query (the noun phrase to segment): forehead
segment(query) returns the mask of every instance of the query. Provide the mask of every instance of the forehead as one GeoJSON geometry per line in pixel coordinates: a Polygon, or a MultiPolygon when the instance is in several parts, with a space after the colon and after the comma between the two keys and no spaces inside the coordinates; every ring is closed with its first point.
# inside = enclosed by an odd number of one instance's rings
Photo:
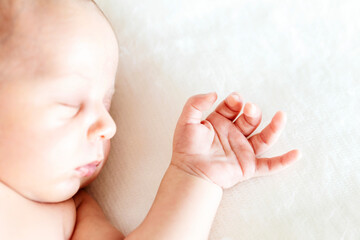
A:
{"type": "Polygon", "coordinates": [[[18,19],[12,38],[12,50],[7,53],[9,66],[14,66],[13,72],[17,72],[17,75],[30,77],[34,75],[41,78],[48,78],[51,76],[76,74],[81,76],[86,79],[113,79],[116,73],[118,57],[118,48],[116,38],[110,25],[102,14],[91,1],[45,1],[50,4],[45,4],[37,9],[32,9],[18,19]],[[85,4],[71,4],[75,2],[82,2],[85,4]],[[18,65],[22,65],[20,70],[18,65]]]}
{"type": "Polygon", "coordinates": [[[110,78],[115,77],[117,67],[118,55],[118,47],[116,38],[110,25],[104,17],[97,11],[85,11],[82,13],[62,19],[55,19],[53,25],[49,24],[42,29],[43,38],[42,47],[44,48],[42,62],[41,66],[47,66],[43,69],[50,69],[60,74],[68,74],[72,73],[77,74],[86,79],[101,78],[110,78]]]}

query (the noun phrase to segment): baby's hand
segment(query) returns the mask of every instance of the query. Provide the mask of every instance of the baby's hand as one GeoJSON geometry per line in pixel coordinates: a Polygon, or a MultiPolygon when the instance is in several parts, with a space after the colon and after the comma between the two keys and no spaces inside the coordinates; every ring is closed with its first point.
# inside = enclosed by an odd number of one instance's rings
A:
{"type": "Polygon", "coordinates": [[[209,115],[205,120],[201,121],[202,116],[202,112],[211,108],[217,98],[216,93],[193,95],[186,103],[177,124],[174,136],[173,145],[173,153],[171,164],[191,174],[205,179],[214,183],[223,188],[229,188],[240,182],[251,178],[270,174],[279,171],[300,158],[300,150],[293,150],[283,155],[271,158],[258,158],[258,156],[268,150],[277,140],[285,126],[286,120],[286,115],[282,111],[277,112],[270,123],[259,133],[249,138],[248,137],[260,124],[262,115],[260,109],[253,104],[247,103],[244,108],[244,113],[240,117],[236,119],[243,106],[243,100],[239,94],[233,93],[229,96],[217,106],[216,110],[209,115]]]}

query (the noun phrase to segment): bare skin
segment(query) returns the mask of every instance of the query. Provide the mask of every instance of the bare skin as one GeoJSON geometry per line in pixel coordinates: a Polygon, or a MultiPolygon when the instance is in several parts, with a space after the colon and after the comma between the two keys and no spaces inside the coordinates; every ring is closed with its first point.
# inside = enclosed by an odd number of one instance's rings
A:
{"type": "Polygon", "coordinates": [[[174,134],[172,159],[160,186],[152,207],[141,225],[126,237],[108,221],[98,204],[84,191],[78,191],[96,177],[106,161],[110,148],[110,140],[116,132],[116,125],[108,112],[114,88],[118,56],[118,46],[110,25],[91,1],[83,0],[38,0],[30,1],[0,0],[1,11],[0,36],[0,142],[0,232],[0,239],[178,239],[206,239],[224,190],[249,179],[274,173],[288,166],[300,157],[300,151],[294,150],[275,158],[261,158],[260,155],[274,145],[285,125],[286,120],[284,112],[276,113],[270,124],[260,133],[249,138],[250,134],[258,127],[261,121],[261,110],[254,105],[245,104],[238,92],[228,97],[202,122],[202,111],[210,109],[217,97],[215,93],[197,95],[190,98],[185,105],[174,134]],[[88,176],[77,170],[94,161],[99,161],[94,172],[88,176]],[[235,120],[244,107],[244,113],[235,120]],[[4,21],[10,25],[1,25],[4,21]]]}

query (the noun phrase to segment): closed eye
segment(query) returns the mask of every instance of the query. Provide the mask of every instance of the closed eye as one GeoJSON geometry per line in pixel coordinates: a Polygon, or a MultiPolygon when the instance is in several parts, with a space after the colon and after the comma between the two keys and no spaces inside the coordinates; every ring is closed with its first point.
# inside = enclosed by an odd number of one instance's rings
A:
{"type": "Polygon", "coordinates": [[[57,111],[61,117],[68,118],[74,117],[79,111],[81,107],[82,106],[68,105],[70,104],[60,103],[58,106],[60,107],[57,110],[57,111]]]}

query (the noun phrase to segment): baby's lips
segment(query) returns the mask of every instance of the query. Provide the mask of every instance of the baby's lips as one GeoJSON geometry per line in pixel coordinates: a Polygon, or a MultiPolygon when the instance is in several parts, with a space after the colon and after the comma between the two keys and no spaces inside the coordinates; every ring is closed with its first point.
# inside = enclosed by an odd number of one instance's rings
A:
{"type": "Polygon", "coordinates": [[[102,161],[94,161],[94,162],[81,166],[75,169],[79,174],[80,176],[85,177],[93,175],[95,173],[97,166],[99,166],[101,162],[102,161]]]}
{"type": "Polygon", "coordinates": [[[90,176],[94,174],[96,170],[96,166],[92,165],[90,166],[84,167],[80,167],[76,169],[80,174],[80,176],[85,177],[86,177],[90,176]]]}

